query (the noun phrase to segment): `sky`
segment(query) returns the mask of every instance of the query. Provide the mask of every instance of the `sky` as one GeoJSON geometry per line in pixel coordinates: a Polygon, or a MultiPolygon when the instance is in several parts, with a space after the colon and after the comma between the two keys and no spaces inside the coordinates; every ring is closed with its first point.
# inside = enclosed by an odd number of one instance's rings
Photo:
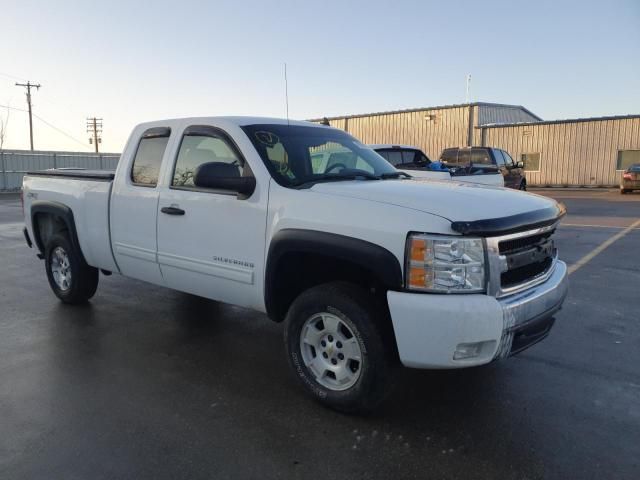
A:
{"type": "Polygon", "coordinates": [[[287,66],[290,118],[301,119],[461,103],[465,103],[466,74],[472,74],[470,100],[523,105],[545,119],[609,115],[640,114],[640,0],[576,1],[374,1],[285,1],[273,0],[154,2],[111,0],[107,2],[0,0],[0,106],[0,120],[7,122],[4,148],[29,149],[28,119],[24,89],[13,84],[27,79],[43,86],[33,93],[35,149],[89,151],[86,117],[102,117],[104,125],[102,152],[120,152],[134,124],[154,119],[206,115],[285,116],[284,62],[287,66]]]}

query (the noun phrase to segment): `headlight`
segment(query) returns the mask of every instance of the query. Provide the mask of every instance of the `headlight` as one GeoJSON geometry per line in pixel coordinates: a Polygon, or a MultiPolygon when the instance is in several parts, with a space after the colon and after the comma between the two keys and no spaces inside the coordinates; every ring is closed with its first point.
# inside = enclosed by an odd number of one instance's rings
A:
{"type": "Polygon", "coordinates": [[[414,290],[449,293],[453,292],[466,293],[485,292],[485,249],[483,240],[479,238],[467,238],[463,237],[416,234],[411,234],[407,240],[405,283],[408,289],[414,290]]]}

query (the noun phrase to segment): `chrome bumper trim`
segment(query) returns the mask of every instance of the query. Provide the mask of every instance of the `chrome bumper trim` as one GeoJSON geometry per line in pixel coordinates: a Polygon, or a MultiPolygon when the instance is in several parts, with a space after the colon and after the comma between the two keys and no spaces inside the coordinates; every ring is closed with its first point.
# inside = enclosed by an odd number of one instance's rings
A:
{"type": "Polygon", "coordinates": [[[556,261],[545,282],[521,292],[497,299],[503,311],[503,334],[495,358],[505,358],[510,354],[515,330],[531,323],[552,317],[560,308],[568,293],[568,272],[566,264],[561,261],[556,261]]]}

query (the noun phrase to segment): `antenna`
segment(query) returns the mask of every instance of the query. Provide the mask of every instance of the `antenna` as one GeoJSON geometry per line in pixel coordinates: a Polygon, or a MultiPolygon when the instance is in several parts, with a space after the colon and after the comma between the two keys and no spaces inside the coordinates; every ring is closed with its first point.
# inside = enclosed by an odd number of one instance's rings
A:
{"type": "Polygon", "coordinates": [[[287,65],[285,61],[284,66],[284,71],[285,91],[285,97],[286,115],[287,123],[289,126],[289,114],[288,95],[288,91],[287,70],[287,65]]]}
{"type": "Polygon", "coordinates": [[[468,74],[466,78],[466,102],[464,103],[470,103],[470,99],[471,79],[471,74],[468,74]]]}

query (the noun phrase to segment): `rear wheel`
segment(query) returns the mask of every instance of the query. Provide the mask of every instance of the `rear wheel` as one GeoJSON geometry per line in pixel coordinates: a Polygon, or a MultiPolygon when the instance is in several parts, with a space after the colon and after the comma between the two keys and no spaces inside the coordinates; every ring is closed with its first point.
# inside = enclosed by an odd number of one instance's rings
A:
{"type": "Polygon", "coordinates": [[[65,303],[72,304],[84,303],[94,295],[98,286],[99,270],[86,264],[81,255],[73,246],[68,237],[63,231],[52,236],[46,247],[45,254],[45,266],[48,280],[51,288],[56,296],[65,303]]]}
{"type": "Polygon", "coordinates": [[[287,315],[285,333],[285,343],[291,368],[305,389],[320,402],[339,411],[354,413],[365,413],[376,409],[390,393],[391,373],[393,366],[392,348],[382,335],[383,310],[374,297],[356,285],[339,282],[312,287],[300,295],[293,303],[287,315]]]}

